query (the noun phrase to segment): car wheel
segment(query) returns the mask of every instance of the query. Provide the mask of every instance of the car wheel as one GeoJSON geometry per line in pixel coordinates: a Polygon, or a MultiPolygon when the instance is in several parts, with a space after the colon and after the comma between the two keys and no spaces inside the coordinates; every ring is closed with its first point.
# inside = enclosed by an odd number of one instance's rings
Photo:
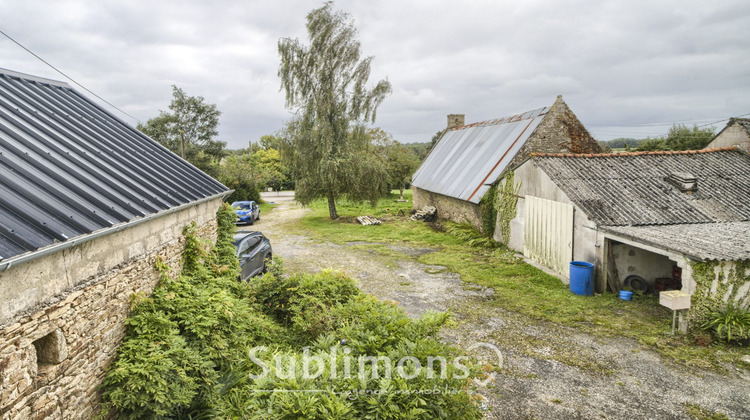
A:
{"type": "Polygon", "coordinates": [[[260,212],[259,210],[257,220],[260,220],[260,212]]]}
{"type": "Polygon", "coordinates": [[[248,223],[250,225],[254,225],[254,221],[255,221],[254,217],[251,216],[248,223]]]}

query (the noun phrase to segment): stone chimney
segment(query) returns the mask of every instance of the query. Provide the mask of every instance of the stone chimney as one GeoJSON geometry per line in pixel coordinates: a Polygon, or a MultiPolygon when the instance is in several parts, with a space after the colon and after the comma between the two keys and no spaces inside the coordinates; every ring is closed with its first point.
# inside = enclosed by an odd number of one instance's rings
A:
{"type": "Polygon", "coordinates": [[[447,117],[447,129],[451,129],[457,127],[459,127],[465,125],[465,114],[449,114],[447,117]]]}

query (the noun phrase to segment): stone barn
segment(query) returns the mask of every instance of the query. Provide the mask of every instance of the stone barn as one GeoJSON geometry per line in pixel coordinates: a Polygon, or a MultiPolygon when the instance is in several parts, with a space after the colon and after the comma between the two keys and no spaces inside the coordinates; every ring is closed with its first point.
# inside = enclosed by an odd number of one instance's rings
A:
{"type": "Polygon", "coordinates": [[[204,237],[215,237],[216,226],[215,213],[229,189],[122,121],[63,83],[0,69],[0,303],[0,419],[58,418],[63,419],[87,419],[97,413],[98,387],[126,330],[122,322],[128,314],[130,294],[139,291],[150,293],[158,281],[153,261],[160,256],[171,268],[178,268],[182,249],[181,230],[191,221],[195,221],[204,237]]]}
{"type": "Polygon", "coordinates": [[[412,179],[413,203],[415,210],[429,205],[437,207],[438,218],[470,223],[481,229],[480,201],[490,187],[506,170],[526,160],[533,152],[556,153],[597,153],[603,151],[559,95],[551,107],[546,107],[507,117],[465,125],[463,116],[453,114],[448,117],[448,127],[412,179]]]}

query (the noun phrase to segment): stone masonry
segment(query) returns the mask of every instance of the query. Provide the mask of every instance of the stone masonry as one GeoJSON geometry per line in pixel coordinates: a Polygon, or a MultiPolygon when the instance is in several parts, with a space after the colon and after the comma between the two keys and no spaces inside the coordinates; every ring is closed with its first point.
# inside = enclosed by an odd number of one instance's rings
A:
{"type": "Polygon", "coordinates": [[[467,222],[478,228],[481,227],[481,218],[479,206],[472,203],[425,190],[412,186],[413,196],[413,208],[419,210],[426,206],[432,206],[437,208],[437,217],[440,219],[445,219],[457,222],[467,222]]]}
{"type": "Polygon", "coordinates": [[[518,166],[528,159],[532,153],[603,153],[602,148],[590,134],[563,100],[562,96],[558,96],[548,113],[507,167],[512,169],[518,166]]]}
{"type": "Polygon", "coordinates": [[[218,198],[132,227],[14,267],[0,274],[0,299],[4,303],[0,321],[0,420],[19,419],[89,419],[98,412],[99,395],[97,389],[113,359],[125,332],[124,319],[129,315],[131,294],[140,291],[151,293],[159,280],[154,266],[155,258],[160,257],[175,271],[179,269],[183,245],[182,230],[191,220],[197,221],[200,236],[215,240],[216,230],[215,213],[222,200],[218,198]]]}

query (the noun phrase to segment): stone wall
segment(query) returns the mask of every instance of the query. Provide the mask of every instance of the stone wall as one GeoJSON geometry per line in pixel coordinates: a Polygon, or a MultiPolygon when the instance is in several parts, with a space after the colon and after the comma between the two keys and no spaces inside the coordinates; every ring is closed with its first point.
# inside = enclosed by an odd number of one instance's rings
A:
{"type": "Polygon", "coordinates": [[[215,213],[222,200],[218,198],[132,227],[14,267],[0,274],[0,298],[3,303],[2,322],[0,326],[0,419],[54,418],[59,419],[88,419],[96,413],[99,399],[97,388],[112,361],[125,332],[123,321],[128,315],[131,295],[139,290],[150,294],[159,279],[153,262],[160,255],[175,272],[179,267],[183,244],[181,231],[192,220],[197,221],[200,236],[215,240],[216,230],[215,213]]]}
{"type": "Polygon", "coordinates": [[[470,202],[450,197],[418,188],[412,185],[413,195],[413,205],[414,209],[420,209],[426,206],[433,206],[437,208],[437,215],[439,219],[450,220],[457,222],[466,222],[470,223],[478,229],[481,229],[481,218],[479,206],[470,202]]]}
{"type": "Polygon", "coordinates": [[[507,167],[512,169],[523,163],[533,153],[602,153],[601,147],[590,134],[563,100],[562,96],[558,96],[548,113],[507,167]]]}

